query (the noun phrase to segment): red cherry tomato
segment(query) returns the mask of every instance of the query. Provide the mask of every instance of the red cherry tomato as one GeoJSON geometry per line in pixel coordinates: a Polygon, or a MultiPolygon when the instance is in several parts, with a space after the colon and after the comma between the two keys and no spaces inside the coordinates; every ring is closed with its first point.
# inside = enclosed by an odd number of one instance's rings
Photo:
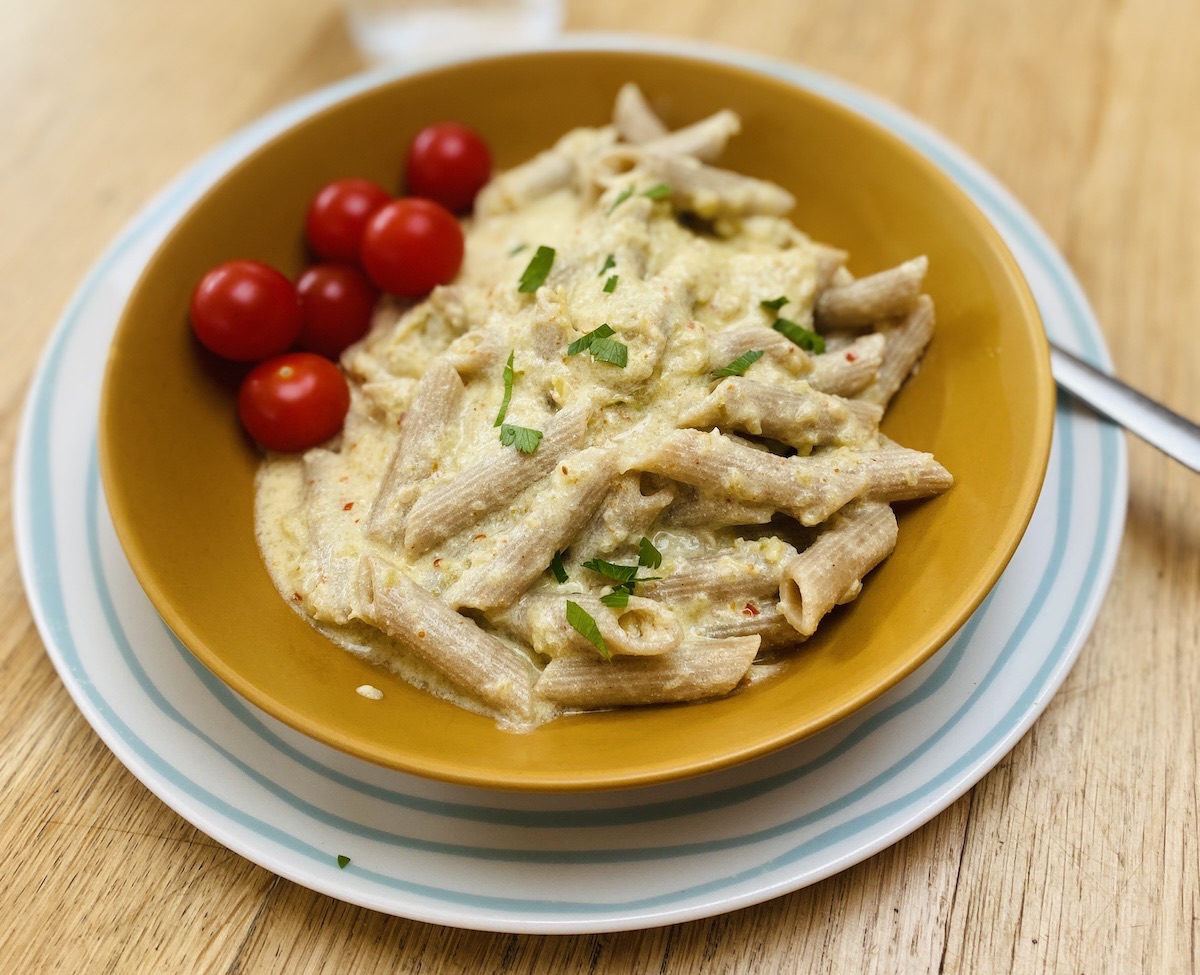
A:
{"type": "Polygon", "coordinates": [[[365,335],[369,328],[379,291],[358,268],[345,265],[319,264],[308,268],[299,278],[296,287],[301,307],[302,324],[296,343],[297,347],[336,360],[345,348],[365,335]]]}
{"type": "Polygon", "coordinates": [[[388,192],[369,180],[358,178],[346,178],[329,183],[318,192],[310,204],[306,219],[306,237],[313,252],[324,261],[344,263],[357,263],[364,228],[371,217],[392,198],[388,192]]]}
{"type": "Polygon", "coordinates": [[[456,218],[439,204],[427,199],[409,197],[392,201],[379,210],[368,223],[363,237],[361,254],[362,264],[371,280],[382,290],[404,297],[420,297],[436,286],[449,282],[457,273],[462,261],[464,246],[462,230],[456,218]]]}
{"type": "Polygon", "coordinates": [[[292,352],[270,359],[255,366],[244,379],[238,393],[238,411],[243,425],[252,438],[265,448],[280,451],[302,451],[322,443],[341,430],[350,402],[349,387],[339,368],[328,359],[312,353],[292,352]]]}
{"type": "Polygon", "coordinates": [[[301,319],[299,300],[292,284],[282,273],[266,264],[255,260],[234,260],[218,265],[203,276],[193,291],[190,302],[190,317],[193,329],[200,342],[218,355],[238,361],[255,361],[281,353],[291,345],[299,332],[301,319]]]}
{"type": "Polygon", "coordinates": [[[484,139],[473,129],[455,122],[442,122],[430,126],[419,132],[410,145],[406,162],[406,183],[409,194],[434,200],[453,212],[462,213],[470,209],[478,191],[490,179],[492,163],[490,151],[484,139]]]}

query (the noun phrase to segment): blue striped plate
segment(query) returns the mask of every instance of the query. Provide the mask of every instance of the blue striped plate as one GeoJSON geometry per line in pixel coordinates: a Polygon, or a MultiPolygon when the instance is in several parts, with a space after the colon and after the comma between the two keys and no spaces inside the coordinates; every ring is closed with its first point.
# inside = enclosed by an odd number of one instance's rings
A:
{"type": "MultiPolygon", "coordinates": [[[[171,808],[222,844],[280,875],[353,904],[436,923],[498,931],[571,933],[636,928],[700,918],[758,902],[820,880],[879,851],[938,814],[994,766],[1039,716],[1074,663],[1108,586],[1122,533],[1127,494],[1125,442],[1117,429],[1060,400],[1049,472],[1030,529],[1000,581],[962,630],[929,662],[874,704],[810,739],[752,763],[687,781],[621,792],[554,795],[490,792],[419,779],[364,763],[309,740],[247,704],[197,663],[159,619],[131,573],[113,533],[98,480],[95,421],[106,350],[124,302],[154,248],[189,204],[244,154],[303,117],[390,76],[378,73],[351,78],[286,106],[246,128],[194,165],[132,220],[84,280],[49,343],[28,399],[16,457],[14,493],[18,551],[30,604],[50,656],[78,706],[118,759],[171,808]]],[[[739,64],[822,94],[868,116],[926,154],[974,198],[1007,240],[1029,281],[1054,340],[1104,368],[1109,364],[1098,325],[1064,261],[1026,212],[981,168],[935,133],[896,109],[839,82],[786,63],[702,45],[622,36],[567,37],[558,47],[659,50],[739,64]]]]}

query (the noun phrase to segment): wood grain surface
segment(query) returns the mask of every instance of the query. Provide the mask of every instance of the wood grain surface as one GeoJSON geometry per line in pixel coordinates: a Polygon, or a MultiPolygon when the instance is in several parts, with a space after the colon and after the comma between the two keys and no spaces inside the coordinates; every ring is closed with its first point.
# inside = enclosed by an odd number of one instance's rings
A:
{"type": "MultiPolygon", "coordinates": [[[[1182,973],[1200,967],[1200,805],[1197,760],[1200,684],[1200,478],[1133,440],[1127,529],[1110,593],[1080,661],[1041,719],[997,768],[935,820],[889,849],[823,883],[726,916],[647,931],[572,937],[490,935],[442,928],[357,909],[283,880],[221,847],[169,810],[114,759],[73,705],[44,652],[23,594],[12,542],[10,463],[28,381],[58,317],[80,279],[118,230],[169,178],[238,128],[284,101],[362,69],[334,0],[222,0],[172,5],[141,0],[0,0],[0,466],[0,849],[0,969],[33,973],[186,972],[656,973],[941,972],[1182,973]]],[[[1122,377],[1196,420],[1200,411],[1200,4],[1175,0],[1083,3],[1072,0],[744,0],[609,0],[567,5],[570,29],[639,31],[704,39],[805,63],[893,101],[946,134],[1007,184],[1062,250],[1092,300],[1122,377]]]]}

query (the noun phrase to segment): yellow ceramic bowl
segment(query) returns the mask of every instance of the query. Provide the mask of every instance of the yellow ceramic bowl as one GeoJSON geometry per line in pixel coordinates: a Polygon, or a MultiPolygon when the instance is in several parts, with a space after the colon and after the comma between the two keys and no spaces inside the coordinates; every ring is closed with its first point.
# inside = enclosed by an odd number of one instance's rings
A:
{"type": "Polygon", "coordinates": [[[910,147],[844,108],[786,83],[725,64],[657,54],[606,52],[549,52],[472,62],[399,80],[354,96],[300,123],[237,166],[182,219],[146,269],[120,321],[107,371],[100,424],[101,475],[119,537],[142,587],[177,636],[216,675],[262,709],[312,737],[367,760],[421,775],[483,786],[533,790],[576,790],[644,784],[697,774],[758,756],[828,726],[884,692],[935,652],[970,615],[1000,575],[1027,525],[1046,469],[1052,422],[1053,391],[1042,325],[1020,272],[992,226],[950,180],[910,147]],[[884,429],[904,444],[934,452],[958,480],[948,495],[904,508],[898,548],[870,578],[860,599],[830,617],[780,674],[719,702],[569,716],[524,736],[499,731],[492,722],[423,693],[328,643],[282,602],[260,562],[253,533],[252,482],[259,454],[240,429],[233,402],[241,368],[217,363],[195,344],[186,321],[189,291],[207,268],[231,257],[258,257],[294,275],[303,267],[302,218],[314,190],[334,178],[358,174],[397,189],[404,149],[416,130],[435,120],[458,119],[484,132],[501,168],[528,157],[574,126],[606,122],[617,86],[629,79],[638,82],[675,126],[728,106],[745,124],[722,164],[787,186],[799,199],[793,219],[817,238],[850,250],[852,270],[865,274],[924,252],[931,259],[927,287],[938,305],[938,332],[915,380],[897,397],[884,429]],[[383,700],[369,701],[354,691],[365,682],[383,689],[383,700]]]}

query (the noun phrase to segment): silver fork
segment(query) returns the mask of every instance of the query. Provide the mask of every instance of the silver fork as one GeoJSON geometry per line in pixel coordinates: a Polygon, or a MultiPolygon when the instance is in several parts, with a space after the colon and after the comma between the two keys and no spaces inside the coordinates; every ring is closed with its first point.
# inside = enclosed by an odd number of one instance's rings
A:
{"type": "Polygon", "coordinates": [[[1059,386],[1101,414],[1126,428],[1144,440],[1196,472],[1200,472],[1200,427],[1183,417],[1051,343],[1051,364],[1053,376],[1059,386]]]}

